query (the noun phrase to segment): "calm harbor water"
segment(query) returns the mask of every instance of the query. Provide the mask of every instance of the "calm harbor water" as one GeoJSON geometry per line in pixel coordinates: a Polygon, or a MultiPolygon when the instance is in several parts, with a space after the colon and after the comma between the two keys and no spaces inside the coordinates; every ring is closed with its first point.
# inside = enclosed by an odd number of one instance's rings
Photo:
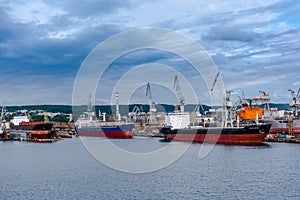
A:
{"type": "MultiPolygon", "coordinates": [[[[0,170],[0,199],[300,199],[300,144],[272,143],[265,146],[232,146],[216,145],[211,153],[203,159],[198,158],[199,151],[201,144],[192,144],[188,151],[179,159],[169,166],[156,172],[141,174],[132,174],[116,171],[104,165],[92,157],[84,147],[79,138],[73,138],[50,144],[43,144],[19,142],[0,142],[0,153],[1,157],[0,170]]],[[[116,144],[134,151],[148,151],[167,145],[156,138],[136,138],[131,140],[114,140],[116,144]]]]}

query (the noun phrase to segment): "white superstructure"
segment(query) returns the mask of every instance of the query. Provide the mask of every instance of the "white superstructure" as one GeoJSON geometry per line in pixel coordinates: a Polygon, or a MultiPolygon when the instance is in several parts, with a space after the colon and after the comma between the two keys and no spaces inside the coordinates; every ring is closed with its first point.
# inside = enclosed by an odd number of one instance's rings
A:
{"type": "Polygon", "coordinates": [[[22,122],[29,122],[29,118],[26,116],[15,116],[15,118],[14,116],[12,120],[11,118],[11,123],[13,123],[13,125],[17,126],[22,122]]]}
{"type": "Polygon", "coordinates": [[[188,128],[188,127],[190,124],[190,118],[189,113],[185,112],[177,112],[173,113],[168,113],[168,114],[165,118],[165,126],[169,126],[173,129],[179,129],[188,128]]]}

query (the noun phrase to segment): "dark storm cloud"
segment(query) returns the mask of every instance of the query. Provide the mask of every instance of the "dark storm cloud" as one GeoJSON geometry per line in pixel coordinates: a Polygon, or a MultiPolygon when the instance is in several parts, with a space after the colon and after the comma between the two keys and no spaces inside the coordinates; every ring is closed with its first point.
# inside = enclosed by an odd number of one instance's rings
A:
{"type": "MultiPolygon", "coordinates": [[[[121,0],[81,1],[77,0],[57,1],[28,1],[25,7],[14,10],[14,6],[24,4],[17,1],[0,1],[0,74],[5,74],[0,81],[0,85],[4,86],[16,77],[22,77],[21,85],[27,83],[36,82],[40,79],[44,80],[38,88],[31,86],[32,98],[38,99],[34,93],[34,87],[42,93],[52,79],[52,77],[56,77],[56,85],[68,85],[70,88],[58,88],[66,94],[71,87],[73,79],[83,60],[96,45],[115,34],[135,27],[156,26],[176,30],[191,37],[206,49],[220,69],[228,87],[253,86],[253,80],[258,80],[254,83],[268,85],[274,90],[272,82],[277,81],[287,85],[295,83],[300,78],[299,63],[300,39],[299,28],[299,12],[300,4],[293,0],[264,2],[247,3],[212,0],[209,4],[204,1],[192,4],[171,1],[125,1],[121,0]],[[25,12],[27,8],[32,5],[32,10],[25,12]],[[45,4],[42,11],[39,10],[41,4],[45,4]],[[207,7],[212,4],[212,11],[207,7]],[[253,6],[243,6],[249,3],[253,6]],[[282,81],[284,75],[286,80],[282,81]],[[37,12],[37,17],[33,14],[37,12]]],[[[173,66],[178,61],[155,52],[141,51],[128,59],[125,54],[124,59],[114,64],[118,64],[111,78],[116,78],[120,66],[132,66],[143,63],[152,62],[158,62],[173,66]]],[[[15,94],[6,92],[2,95],[7,97],[15,94]]],[[[71,102],[69,97],[65,102],[71,102]]],[[[185,63],[181,64],[184,70],[185,63]]],[[[48,94],[52,93],[47,89],[48,94]]],[[[13,97],[10,102],[14,102],[13,97]]]]}

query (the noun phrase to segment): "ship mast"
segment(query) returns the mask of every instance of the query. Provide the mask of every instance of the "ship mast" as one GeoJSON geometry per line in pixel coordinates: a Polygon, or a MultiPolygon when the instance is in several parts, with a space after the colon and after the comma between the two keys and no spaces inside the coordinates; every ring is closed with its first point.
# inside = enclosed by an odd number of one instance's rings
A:
{"type": "Polygon", "coordinates": [[[115,93],[116,105],[116,118],[117,122],[120,122],[121,119],[119,109],[119,93],[117,92],[115,93]]]}
{"type": "Polygon", "coordinates": [[[94,116],[95,116],[95,113],[93,112],[92,103],[91,97],[91,93],[90,91],[88,99],[87,110],[86,115],[87,115],[89,120],[92,121],[94,116]]]}

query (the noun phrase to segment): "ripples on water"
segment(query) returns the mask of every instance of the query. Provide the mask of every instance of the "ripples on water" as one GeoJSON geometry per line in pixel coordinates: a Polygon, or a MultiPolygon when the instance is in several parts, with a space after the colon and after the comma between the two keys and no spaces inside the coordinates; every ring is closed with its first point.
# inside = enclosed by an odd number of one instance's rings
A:
{"type": "MultiPolygon", "coordinates": [[[[110,169],[93,158],[85,149],[78,138],[73,138],[50,144],[43,144],[12,142],[0,142],[0,153],[1,157],[0,170],[0,199],[300,199],[300,172],[299,168],[300,160],[300,144],[274,143],[264,146],[232,146],[216,145],[212,152],[202,160],[198,158],[201,144],[192,144],[189,150],[178,160],[171,165],[159,171],[143,174],[129,174],[110,169]]],[[[132,140],[113,140],[115,144],[129,151],[146,152],[162,147],[167,144],[160,142],[158,138],[136,138],[132,140]]]]}

